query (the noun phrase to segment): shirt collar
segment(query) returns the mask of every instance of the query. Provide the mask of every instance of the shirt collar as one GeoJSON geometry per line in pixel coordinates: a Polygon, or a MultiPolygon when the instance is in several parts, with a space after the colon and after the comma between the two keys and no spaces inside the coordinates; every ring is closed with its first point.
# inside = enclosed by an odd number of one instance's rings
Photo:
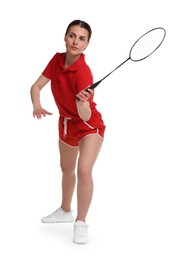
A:
{"type": "Polygon", "coordinates": [[[85,61],[85,54],[82,53],[78,60],[75,61],[72,65],[67,68],[65,68],[65,59],[66,53],[61,53],[63,54],[59,56],[59,64],[62,70],[67,71],[76,71],[84,65],[85,61]]]}

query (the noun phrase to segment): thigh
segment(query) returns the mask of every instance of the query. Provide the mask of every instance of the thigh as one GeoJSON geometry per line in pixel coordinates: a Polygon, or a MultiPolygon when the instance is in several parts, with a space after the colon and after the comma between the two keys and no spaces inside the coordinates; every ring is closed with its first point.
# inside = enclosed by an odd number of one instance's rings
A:
{"type": "Polygon", "coordinates": [[[78,162],[78,166],[81,167],[88,168],[88,170],[92,168],[96,160],[101,149],[103,143],[103,139],[98,135],[97,134],[95,135],[91,135],[87,136],[83,139],[81,141],[79,145],[80,153],[78,162]]]}
{"type": "Polygon", "coordinates": [[[64,143],[60,140],[59,139],[59,143],[60,159],[61,167],[63,171],[74,171],[76,164],[78,153],[78,147],[72,147],[64,143]]]}

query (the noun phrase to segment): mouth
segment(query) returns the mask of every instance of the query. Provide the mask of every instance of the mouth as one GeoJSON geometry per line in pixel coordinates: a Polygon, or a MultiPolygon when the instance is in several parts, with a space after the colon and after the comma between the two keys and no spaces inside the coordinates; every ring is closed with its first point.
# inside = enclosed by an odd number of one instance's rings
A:
{"type": "Polygon", "coordinates": [[[74,51],[78,50],[78,48],[74,46],[70,46],[70,48],[74,51]]]}

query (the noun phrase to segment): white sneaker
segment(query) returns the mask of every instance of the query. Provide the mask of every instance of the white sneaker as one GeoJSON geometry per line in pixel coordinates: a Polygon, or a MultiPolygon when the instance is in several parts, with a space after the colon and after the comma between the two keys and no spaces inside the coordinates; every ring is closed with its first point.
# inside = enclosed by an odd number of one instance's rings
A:
{"type": "Polygon", "coordinates": [[[89,226],[83,221],[76,221],[74,225],[74,235],[73,242],[79,244],[84,244],[89,242],[88,238],[88,234],[87,230],[89,226]]]}
{"type": "Polygon", "coordinates": [[[62,223],[73,222],[74,220],[72,213],[72,211],[66,212],[62,210],[64,209],[60,208],[56,210],[56,211],[49,215],[42,218],[41,221],[44,223],[62,223]]]}

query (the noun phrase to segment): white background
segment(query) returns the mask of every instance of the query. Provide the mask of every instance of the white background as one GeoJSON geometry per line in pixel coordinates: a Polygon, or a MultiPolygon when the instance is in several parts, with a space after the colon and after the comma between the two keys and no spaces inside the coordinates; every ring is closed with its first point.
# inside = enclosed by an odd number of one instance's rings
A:
{"type": "MultiPolygon", "coordinates": [[[[188,155],[188,127],[187,114],[188,110],[187,49],[188,44],[187,29],[187,1],[143,0],[90,1],[82,0],[62,1],[58,0],[44,1],[11,0],[1,1],[0,8],[1,39],[0,43],[1,89],[0,101],[1,123],[0,147],[1,153],[0,176],[0,233],[1,243],[0,258],[5,260],[10,259],[84,259],[111,259],[146,260],[188,259],[187,245],[188,241],[187,179],[188,169],[187,161],[188,155]],[[58,112],[53,100],[49,85],[41,92],[42,106],[54,114],[39,121],[32,118],[32,107],[30,99],[30,88],[55,53],[64,51],[64,34],[67,26],[73,19],[83,19],[91,25],[93,32],[90,45],[85,52],[87,61],[93,72],[95,81],[99,80],[128,57],[129,50],[133,42],[142,34],[155,27],[162,26],[167,30],[167,37],[158,51],[149,58],[139,63],[128,62],[104,81],[96,90],[95,95],[98,106],[107,127],[104,145],[93,172],[95,186],[93,199],[88,218],[90,243],[83,246],[72,244],[72,224],[64,225],[45,225],[40,222],[40,218],[56,209],[61,203],[61,174],[59,165],[58,138],[57,128],[58,112]]],[[[73,200],[74,215],[76,215],[76,193],[73,200]]]]}

